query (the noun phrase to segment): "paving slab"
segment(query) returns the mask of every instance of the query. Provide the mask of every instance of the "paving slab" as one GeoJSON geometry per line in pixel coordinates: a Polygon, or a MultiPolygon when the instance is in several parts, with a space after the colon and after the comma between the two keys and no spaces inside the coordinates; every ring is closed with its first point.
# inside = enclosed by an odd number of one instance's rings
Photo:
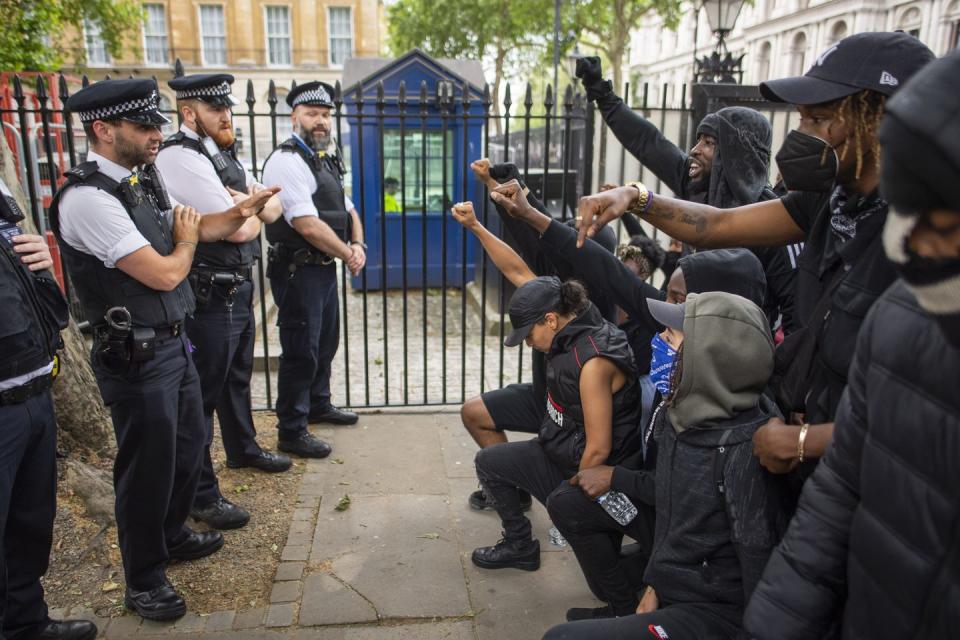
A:
{"type": "Polygon", "coordinates": [[[354,496],[348,510],[339,513],[321,510],[310,559],[310,566],[322,566],[371,601],[381,617],[445,617],[466,615],[470,610],[458,548],[458,535],[452,521],[448,497],[444,495],[390,495],[386,496],[354,496]]]}
{"type": "Polygon", "coordinates": [[[296,640],[476,640],[470,621],[458,621],[454,622],[440,621],[397,625],[304,629],[294,632],[291,637],[296,640]]]}
{"type": "Polygon", "coordinates": [[[358,593],[326,573],[319,573],[308,577],[304,580],[302,601],[300,609],[299,625],[306,626],[374,622],[378,620],[377,612],[371,604],[358,593]]]}

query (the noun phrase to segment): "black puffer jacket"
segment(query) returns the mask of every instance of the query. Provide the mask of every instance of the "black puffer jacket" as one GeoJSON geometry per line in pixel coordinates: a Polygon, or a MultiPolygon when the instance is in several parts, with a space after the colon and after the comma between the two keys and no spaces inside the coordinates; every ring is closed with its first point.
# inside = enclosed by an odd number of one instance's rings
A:
{"type": "Polygon", "coordinates": [[[960,639],[960,350],[950,346],[901,281],[896,283],[874,304],[861,329],[845,392],[838,412],[832,446],[805,485],[798,510],[783,541],[772,556],[745,615],[745,626],[759,640],[819,640],[836,637],[852,640],[960,639]]]}

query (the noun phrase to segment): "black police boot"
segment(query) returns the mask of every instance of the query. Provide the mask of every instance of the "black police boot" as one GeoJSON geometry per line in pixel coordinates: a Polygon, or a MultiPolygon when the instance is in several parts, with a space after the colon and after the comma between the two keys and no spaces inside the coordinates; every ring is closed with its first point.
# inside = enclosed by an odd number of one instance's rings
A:
{"type": "Polygon", "coordinates": [[[43,625],[41,625],[33,635],[27,636],[31,640],[92,640],[97,637],[98,630],[95,624],[86,620],[65,620],[61,621],[49,620],[43,625]]]}
{"type": "Polygon", "coordinates": [[[226,464],[228,468],[242,468],[251,467],[265,472],[272,473],[287,471],[292,465],[292,461],[287,455],[273,453],[262,449],[260,453],[254,456],[240,460],[227,460],[226,464]]]}
{"type": "Polygon", "coordinates": [[[472,554],[472,561],[476,566],[489,569],[516,568],[528,571],[536,571],[540,566],[540,548],[538,540],[513,541],[502,538],[496,545],[488,547],[481,547],[474,550],[472,554]]]}
{"type": "Polygon", "coordinates": [[[208,532],[193,532],[182,542],[174,546],[168,546],[168,553],[170,560],[178,560],[185,561],[198,559],[211,555],[220,549],[224,543],[223,535],[218,531],[210,531],[208,532]]]}
{"type": "Polygon", "coordinates": [[[186,603],[168,583],[148,591],[136,591],[128,587],[125,593],[124,603],[127,608],[133,610],[142,617],[146,619],[159,621],[176,619],[181,617],[187,612],[186,603]]]}
{"type": "MultiPolygon", "coordinates": [[[[495,510],[495,508],[489,501],[483,490],[479,489],[470,494],[469,499],[469,504],[472,509],[479,510],[495,510]]],[[[520,504],[523,511],[530,511],[532,504],[532,496],[527,492],[520,489],[520,504]]]]}
{"type": "Polygon", "coordinates": [[[609,604],[603,607],[591,608],[571,608],[566,611],[566,621],[571,622],[581,620],[602,619],[634,614],[636,607],[628,611],[616,612],[609,604]]]}
{"type": "Polygon", "coordinates": [[[294,439],[284,439],[278,438],[278,443],[277,448],[281,451],[302,457],[311,458],[325,458],[331,453],[332,449],[330,445],[305,431],[294,439]]]}
{"type": "Polygon", "coordinates": [[[214,503],[201,507],[194,506],[191,510],[191,517],[198,521],[202,522],[215,529],[226,530],[241,528],[249,522],[250,514],[244,509],[221,496],[214,503]]]}
{"type": "Polygon", "coordinates": [[[311,411],[308,415],[308,424],[327,423],[337,425],[352,425],[358,422],[359,417],[357,413],[341,409],[330,404],[329,408],[321,412],[311,411]]]}

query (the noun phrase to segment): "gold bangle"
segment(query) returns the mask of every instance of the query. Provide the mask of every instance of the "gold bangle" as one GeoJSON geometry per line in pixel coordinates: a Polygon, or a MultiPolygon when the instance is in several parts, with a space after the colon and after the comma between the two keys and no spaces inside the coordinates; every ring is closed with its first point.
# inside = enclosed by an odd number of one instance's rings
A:
{"type": "Polygon", "coordinates": [[[628,212],[638,216],[647,211],[652,195],[646,186],[640,181],[626,183],[628,184],[624,186],[630,186],[635,187],[638,191],[637,203],[628,209],[628,212]]]}
{"type": "Polygon", "coordinates": [[[810,425],[809,423],[804,423],[801,427],[798,440],[798,459],[801,464],[804,460],[804,453],[805,441],[810,425]]]}

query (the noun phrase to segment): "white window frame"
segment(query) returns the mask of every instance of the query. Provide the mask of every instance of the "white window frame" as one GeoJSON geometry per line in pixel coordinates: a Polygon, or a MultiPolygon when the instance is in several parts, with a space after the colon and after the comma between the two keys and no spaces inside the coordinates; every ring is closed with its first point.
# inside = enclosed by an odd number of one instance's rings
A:
{"type": "MultiPolygon", "coordinates": [[[[265,63],[268,68],[289,68],[293,66],[293,11],[291,6],[287,4],[265,4],[263,7],[263,21],[265,52],[265,63]],[[289,61],[285,63],[275,63],[271,62],[271,56],[268,14],[270,8],[279,8],[286,9],[288,18],[287,23],[288,27],[287,38],[288,43],[287,52],[289,61]]],[[[273,36],[278,38],[281,36],[273,36]]]]}
{"type": "MultiPolygon", "coordinates": [[[[92,61],[90,54],[90,48],[88,44],[88,39],[89,35],[88,31],[91,26],[95,26],[94,22],[88,19],[84,19],[83,24],[84,48],[85,52],[86,64],[89,67],[109,67],[113,65],[113,61],[109,51],[103,42],[103,48],[105,56],[105,61],[92,61]]],[[[102,32],[102,25],[96,25],[98,28],[98,38],[102,32]]]]}
{"type": "MultiPolygon", "coordinates": [[[[332,33],[332,25],[333,23],[331,15],[332,11],[336,9],[341,10],[345,9],[349,11],[350,17],[349,23],[350,37],[350,54],[346,57],[353,57],[356,51],[355,44],[355,37],[354,6],[327,6],[327,33],[328,55],[328,67],[339,69],[343,67],[343,63],[335,63],[333,60],[333,43],[334,37],[332,33]]],[[[344,36],[337,36],[338,39],[344,39],[344,36]]]]}
{"type": "Polygon", "coordinates": [[[164,60],[159,62],[150,61],[148,57],[148,35],[151,37],[161,37],[156,34],[147,34],[147,26],[149,19],[144,20],[142,31],[143,35],[143,61],[146,66],[157,67],[164,67],[169,65],[169,58],[170,54],[169,43],[169,38],[167,18],[167,8],[165,4],[160,2],[145,2],[142,6],[146,14],[148,6],[157,6],[161,8],[163,15],[164,30],[162,35],[164,42],[164,60]]]}
{"type": "Polygon", "coordinates": [[[227,46],[227,31],[226,8],[224,4],[215,2],[202,2],[197,5],[197,15],[199,30],[199,42],[201,54],[201,62],[204,67],[225,67],[228,65],[227,46]],[[204,7],[217,7],[221,10],[223,29],[222,34],[205,34],[203,30],[203,20],[202,16],[204,7]],[[207,49],[204,45],[204,37],[213,37],[222,38],[223,42],[223,62],[213,62],[208,60],[207,49]]]}

